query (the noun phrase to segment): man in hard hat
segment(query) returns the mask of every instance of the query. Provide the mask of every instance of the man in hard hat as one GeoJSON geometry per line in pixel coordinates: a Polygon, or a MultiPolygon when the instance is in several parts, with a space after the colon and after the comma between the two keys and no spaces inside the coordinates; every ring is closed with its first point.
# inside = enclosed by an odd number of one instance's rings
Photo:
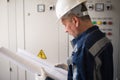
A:
{"type": "MultiPolygon", "coordinates": [[[[69,34],[73,36],[74,38],[72,41],[73,50],[72,55],[68,60],[68,80],[113,80],[113,48],[111,43],[109,39],[107,38],[106,38],[105,34],[100,31],[98,27],[98,26],[92,24],[90,17],[89,17],[85,3],[86,3],[86,0],[58,0],[56,6],[56,14],[58,18],[62,23],[65,27],[65,31],[69,34]]],[[[65,67],[64,64],[63,67],[65,67]]]]}
{"type": "Polygon", "coordinates": [[[59,66],[64,68],[68,70],[68,80],[113,80],[113,49],[112,45],[110,41],[105,35],[103,32],[102,33],[98,27],[98,26],[92,24],[91,20],[88,14],[87,9],[85,5],[86,0],[58,0],[56,6],[56,14],[58,18],[58,20],[62,22],[62,23],[65,27],[65,31],[69,34],[73,36],[74,38],[72,41],[73,51],[71,56],[68,60],[68,66],[64,65],[66,64],[60,64],[56,66],[60,67],[59,66]]]}

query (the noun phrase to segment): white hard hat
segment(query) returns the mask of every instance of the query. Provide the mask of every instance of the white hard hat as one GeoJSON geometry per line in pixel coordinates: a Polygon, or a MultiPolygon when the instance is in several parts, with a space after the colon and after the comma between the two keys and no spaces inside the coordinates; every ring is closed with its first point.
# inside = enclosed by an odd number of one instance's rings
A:
{"type": "Polygon", "coordinates": [[[84,2],[86,2],[86,0],[58,0],[56,4],[56,14],[58,18],[59,19],[72,9],[80,4],[84,2]]]}

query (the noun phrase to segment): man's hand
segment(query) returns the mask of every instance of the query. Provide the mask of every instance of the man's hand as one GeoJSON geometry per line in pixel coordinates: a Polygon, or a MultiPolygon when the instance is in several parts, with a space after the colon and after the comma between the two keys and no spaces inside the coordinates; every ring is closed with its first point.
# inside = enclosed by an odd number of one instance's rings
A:
{"type": "Polygon", "coordinates": [[[62,63],[63,64],[58,64],[54,66],[60,68],[61,68],[65,70],[68,70],[68,66],[66,64],[62,63]]]}
{"type": "Polygon", "coordinates": [[[47,74],[44,69],[45,68],[40,68],[41,70],[40,69],[41,73],[39,74],[35,74],[35,80],[46,80],[47,76],[47,74]]]}

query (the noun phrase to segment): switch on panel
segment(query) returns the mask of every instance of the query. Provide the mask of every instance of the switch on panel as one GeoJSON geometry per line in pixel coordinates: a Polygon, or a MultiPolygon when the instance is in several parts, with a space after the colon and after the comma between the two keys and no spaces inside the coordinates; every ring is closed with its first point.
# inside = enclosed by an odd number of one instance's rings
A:
{"type": "Polygon", "coordinates": [[[105,4],[105,10],[110,11],[108,10],[112,10],[112,4],[105,4]]]}
{"type": "Polygon", "coordinates": [[[55,6],[54,5],[50,5],[49,8],[50,12],[51,11],[55,10],[55,6]]]}
{"type": "Polygon", "coordinates": [[[94,5],[92,4],[88,4],[87,7],[89,11],[90,9],[90,11],[94,9],[94,5]]]}

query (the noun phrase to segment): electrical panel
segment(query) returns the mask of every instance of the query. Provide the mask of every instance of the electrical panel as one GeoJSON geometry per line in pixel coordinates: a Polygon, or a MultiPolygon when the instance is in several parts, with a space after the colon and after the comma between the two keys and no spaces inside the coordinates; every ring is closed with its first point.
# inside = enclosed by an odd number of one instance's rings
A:
{"type": "MultiPolygon", "coordinates": [[[[64,33],[63,27],[61,27],[61,24],[58,24],[56,23],[57,19],[55,12],[55,4],[57,0],[12,0],[10,1],[11,3],[10,5],[6,3],[5,4],[9,7],[8,10],[5,6],[3,9],[3,2],[1,2],[5,0],[1,0],[0,3],[0,10],[4,10],[6,11],[1,11],[0,16],[7,15],[7,11],[9,10],[9,20],[7,20],[8,16],[5,18],[1,18],[0,20],[1,22],[3,21],[6,23],[8,23],[5,21],[9,21],[9,29],[7,24],[4,24],[7,27],[1,26],[0,33],[5,33],[6,36],[2,36],[4,34],[0,34],[1,35],[0,44],[6,44],[4,45],[9,46],[13,49],[14,48],[21,47],[25,49],[30,52],[34,53],[36,56],[42,48],[43,52],[44,51],[47,57],[47,61],[51,62],[54,64],[60,62],[66,62],[66,58],[72,50],[72,48],[70,48],[69,44],[71,37],[64,33]],[[8,35],[7,31],[3,31],[5,30],[9,30],[9,32],[13,32],[9,34],[8,35]],[[16,19],[16,23],[13,23],[13,19],[16,19]],[[11,38],[9,40],[11,41],[8,41],[8,37],[9,38],[11,38]],[[17,14],[15,14],[11,13],[14,12],[17,14]],[[13,5],[13,3],[15,4],[16,2],[16,5],[13,5]],[[14,24],[16,25],[11,25],[14,24]],[[13,38],[16,37],[18,38],[13,38]]],[[[87,0],[87,4],[86,5],[91,18],[94,25],[98,25],[102,32],[104,32],[109,39],[111,40],[114,47],[114,80],[119,80],[120,78],[120,56],[118,53],[120,52],[119,50],[120,44],[119,40],[120,40],[119,34],[120,36],[120,20],[119,13],[120,15],[119,4],[119,0],[87,0]]],[[[23,73],[20,72],[17,74],[16,75],[22,75],[18,77],[19,78],[25,77],[26,80],[34,80],[34,74],[30,74],[26,72],[23,71],[23,73]],[[24,73],[25,75],[22,74],[24,73]]],[[[15,77],[12,70],[12,74],[6,69],[7,71],[0,73],[0,80],[1,78],[2,80],[1,76],[6,73],[8,73],[5,75],[9,77],[6,77],[2,76],[7,80],[9,78],[14,79],[12,78],[17,78],[16,76],[15,77]],[[10,77],[9,75],[10,73],[10,77]]],[[[9,67],[10,66],[8,60],[7,63],[7,67],[9,67]]],[[[4,66],[0,69],[1,72],[4,66]]],[[[10,72],[12,69],[13,68],[10,68],[10,72]]],[[[0,23],[1,24],[3,24],[4,23],[0,23]]],[[[1,60],[0,60],[1,62],[3,61],[1,60]]],[[[16,69],[15,67],[14,71],[16,69]]],[[[7,0],[8,1],[9,3],[9,0],[7,0]]],[[[18,72],[13,72],[16,73],[18,72]]]]}

